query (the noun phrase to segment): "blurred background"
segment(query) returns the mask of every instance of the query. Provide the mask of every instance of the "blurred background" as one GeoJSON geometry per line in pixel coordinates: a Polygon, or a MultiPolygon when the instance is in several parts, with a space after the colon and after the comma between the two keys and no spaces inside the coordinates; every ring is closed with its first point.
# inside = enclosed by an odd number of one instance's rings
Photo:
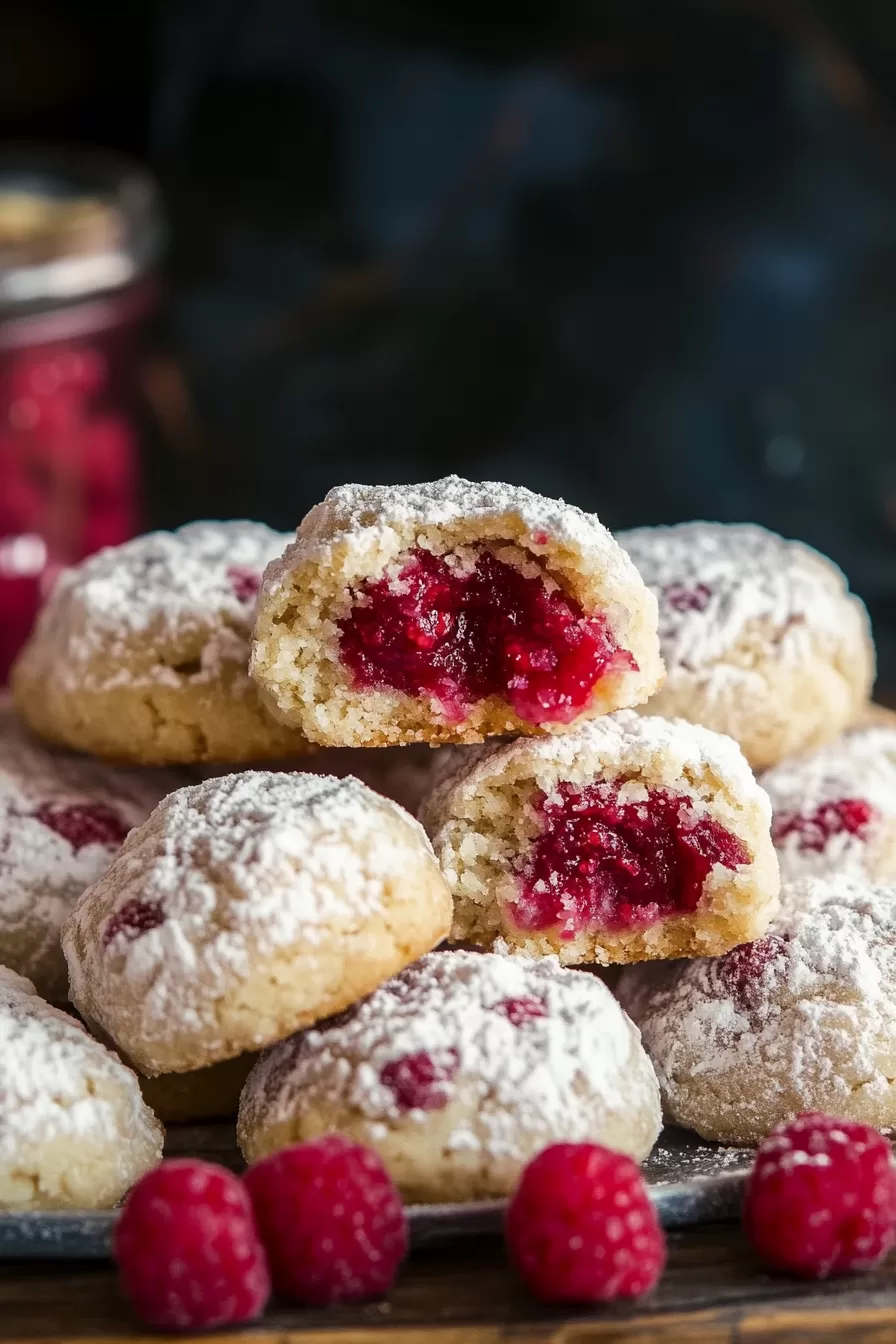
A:
{"type": "Polygon", "coordinates": [[[0,8],[0,484],[0,675],[57,566],[150,526],[171,526],[195,516],[253,516],[290,530],[331,485],[347,480],[402,481],[455,472],[518,482],[596,510],[610,527],[701,517],[759,521],[832,554],[870,606],[880,646],[882,682],[896,688],[896,16],[890,0],[516,3],[409,0],[184,0],[113,7],[91,1],[5,0],[0,8]]]}

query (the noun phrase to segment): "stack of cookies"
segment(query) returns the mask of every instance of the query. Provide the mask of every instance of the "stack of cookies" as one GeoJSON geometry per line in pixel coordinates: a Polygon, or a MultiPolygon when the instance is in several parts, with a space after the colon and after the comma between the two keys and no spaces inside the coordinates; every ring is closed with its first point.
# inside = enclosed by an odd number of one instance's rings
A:
{"type": "Polygon", "coordinates": [[[450,478],[423,486],[338,488],[306,516],[293,540],[254,523],[199,523],[103,552],[61,576],[13,673],[15,708],[0,723],[0,957],[11,974],[0,986],[0,1034],[21,1043],[0,1093],[0,1206],[110,1204],[159,1154],[159,1121],[234,1115],[247,1159],[335,1129],[378,1149],[408,1201],[451,1201],[505,1195],[533,1153],[555,1140],[595,1140],[643,1159],[667,1118],[728,1142],[754,1142],[782,1117],[812,1107],[891,1124],[889,1040],[891,869],[896,869],[896,728],[868,717],[874,658],[865,610],[830,561],[757,527],[690,524],[613,536],[591,515],[520,488],[450,478]],[[70,1179],[58,1156],[87,1134],[97,1179],[70,1179]],[[37,1107],[27,1163],[9,1111],[37,1107]],[[43,1097],[56,1049],[66,1054],[71,1082],[43,1097]],[[625,965],[613,997],[600,968],[625,965]],[[74,1006],[84,1026],[36,997],[74,1006]]]}

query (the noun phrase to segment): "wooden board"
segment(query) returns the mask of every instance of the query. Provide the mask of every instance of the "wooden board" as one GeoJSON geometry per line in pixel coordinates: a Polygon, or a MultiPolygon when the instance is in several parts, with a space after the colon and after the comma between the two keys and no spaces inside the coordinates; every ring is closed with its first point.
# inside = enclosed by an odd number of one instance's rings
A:
{"type": "MultiPolygon", "coordinates": [[[[353,1344],[531,1344],[545,1340],[557,1344],[645,1344],[649,1340],[736,1344],[754,1340],[778,1344],[851,1339],[891,1344],[896,1337],[896,1259],[870,1275],[810,1286],[767,1274],[755,1260],[735,1224],[689,1229],[671,1233],[668,1271],[654,1295],[644,1303],[571,1313],[543,1308],[530,1301],[507,1266],[499,1239],[412,1255],[387,1302],[324,1310],[298,1309],[274,1303],[263,1321],[247,1332],[252,1344],[353,1344]]],[[[134,1322],[118,1293],[113,1270],[105,1265],[0,1265],[0,1340],[123,1340],[146,1335],[134,1322]]],[[[231,1336],[214,1335],[215,1344],[231,1336]]]]}

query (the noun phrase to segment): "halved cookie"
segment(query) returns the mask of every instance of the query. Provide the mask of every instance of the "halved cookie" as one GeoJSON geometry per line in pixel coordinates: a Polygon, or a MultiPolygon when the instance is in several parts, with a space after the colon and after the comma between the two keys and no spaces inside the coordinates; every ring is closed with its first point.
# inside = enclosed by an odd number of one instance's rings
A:
{"type": "Polygon", "coordinates": [[[529,739],[477,748],[424,799],[420,813],[454,897],[453,940],[489,948],[502,943],[529,955],[556,953],[564,963],[622,963],[647,959],[718,954],[762,934],[777,906],[778,864],[770,836],[770,805],[734,741],[693,725],[624,711],[587,723],[564,737],[529,739]]]}
{"type": "Polygon", "coordinates": [[[597,519],[561,502],[512,486],[450,478],[423,485],[388,487],[348,485],[335,490],[303,520],[294,543],[266,572],[259,603],[251,671],[273,713],[320,745],[378,746],[416,741],[477,742],[490,735],[562,733],[577,721],[645,700],[661,682],[656,603],[627,556],[597,519]]]}

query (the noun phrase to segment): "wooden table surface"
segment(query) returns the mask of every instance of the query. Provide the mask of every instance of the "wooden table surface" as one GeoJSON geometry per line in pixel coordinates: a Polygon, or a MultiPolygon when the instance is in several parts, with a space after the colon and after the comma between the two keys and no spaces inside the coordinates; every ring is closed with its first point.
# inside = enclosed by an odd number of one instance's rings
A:
{"type": "MultiPolygon", "coordinates": [[[[555,1344],[600,1344],[606,1340],[637,1344],[653,1340],[714,1344],[718,1341],[788,1341],[896,1341],[896,1255],[876,1273],[811,1286],[765,1273],[757,1263],[735,1225],[715,1225],[670,1234],[670,1263],[662,1283],[650,1298],[636,1305],[573,1312],[542,1308],[528,1298],[505,1263],[500,1240],[477,1240],[458,1248],[416,1253],[409,1261],[388,1301],[349,1308],[314,1310],[271,1305],[263,1321],[242,1334],[210,1337],[218,1344],[232,1337],[253,1344],[381,1344],[495,1344],[499,1341],[551,1341],[555,1344]]],[[[7,1340],[130,1340],[145,1335],[119,1295],[111,1266],[84,1264],[18,1264],[0,1265],[0,1338],[7,1340]]]]}

